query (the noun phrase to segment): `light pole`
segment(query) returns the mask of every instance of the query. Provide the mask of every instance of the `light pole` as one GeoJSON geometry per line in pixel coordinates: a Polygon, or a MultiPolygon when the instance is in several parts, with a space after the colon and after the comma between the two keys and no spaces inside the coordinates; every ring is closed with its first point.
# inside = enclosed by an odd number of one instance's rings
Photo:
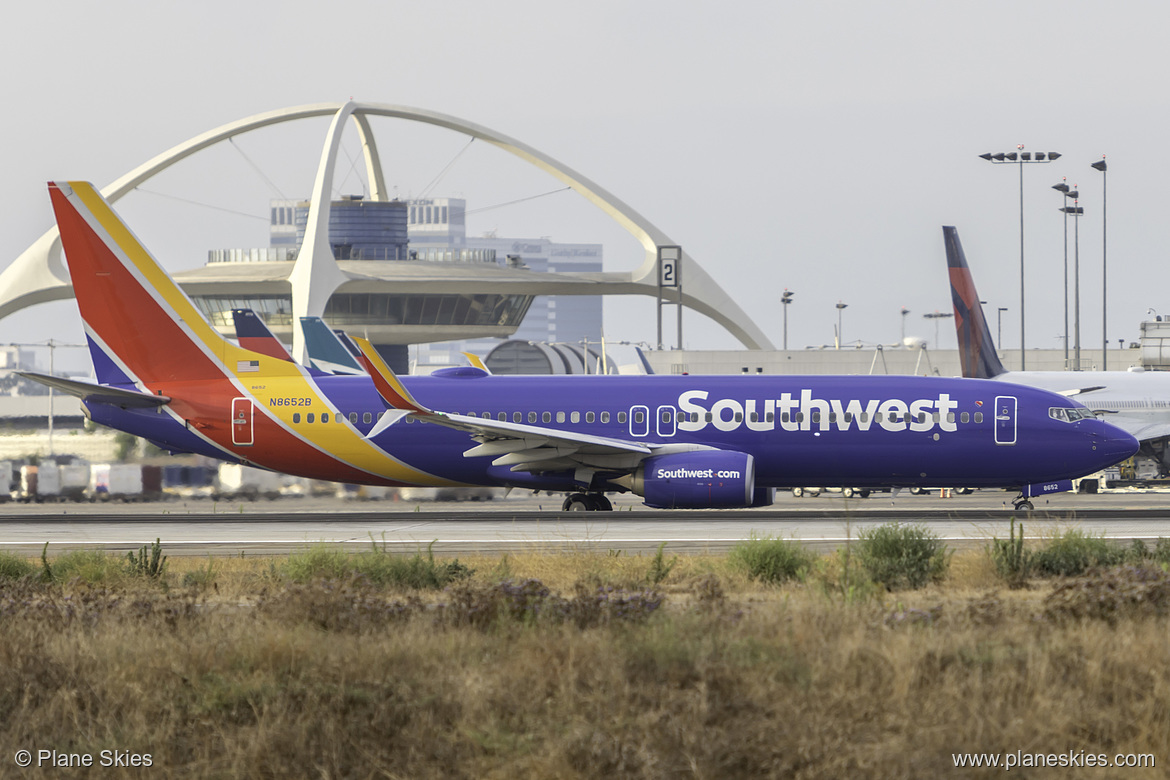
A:
{"type": "MultiPolygon", "coordinates": [[[[1083,213],[1083,208],[1076,205],[1079,201],[1074,198],[1074,207],[1065,206],[1061,210],[1067,215],[1074,216],[1074,347],[1073,370],[1081,371],[1080,311],[1079,300],[1079,218],[1083,213]]],[[[1069,194],[1076,194],[1075,190],[1069,194]]]]}
{"type": "Polygon", "coordinates": [[[1009,309],[1005,306],[1000,306],[998,311],[996,313],[995,343],[998,344],[1000,349],[1003,349],[1003,313],[1009,309]]]}
{"type": "Polygon", "coordinates": [[[910,312],[909,308],[903,307],[901,309],[902,320],[901,331],[902,344],[905,346],[906,332],[906,317],[910,312]]]}
{"type": "Polygon", "coordinates": [[[1102,216],[1103,220],[1102,241],[1102,307],[1103,329],[1103,356],[1102,370],[1107,370],[1107,350],[1108,346],[1106,314],[1107,310],[1107,297],[1106,293],[1107,275],[1106,252],[1107,244],[1106,237],[1107,215],[1107,167],[1105,158],[1103,154],[1101,160],[1091,164],[1092,168],[1102,172],[1103,192],[1103,201],[1102,216]]]}
{"type": "Polygon", "coordinates": [[[792,303],[793,292],[785,288],[782,294],[781,301],[783,305],[783,347],[786,352],[788,348],[787,329],[787,320],[788,322],[787,311],[788,305],[792,303]]]}
{"type": "Polygon", "coordinates": [[[1024,247],[1023,168],[1025,163],[1047,163],[1057,159],[1062,155],[1057,152],[1039,152],[1033,153],[1023,151],[1025,145],[1019,144],[1016,152],[1006,153],[986,153],[978,156],[995,164],[1018,164],[1019,170],[1020,206],[1020,286],[1021,330],[1021,370],[1026,369],[1025,332],[1025,294],[1024,271],[1024,247]]]}
{"type": "MultiPolygon", "coordinates": [[[[1069,332],[1068,309],[1068,275],[1067,226],[1068,212],[1064,212],[1064,344],[1064,359],[1065,371],[1069,365],[1069,332]]],[[[1078,192],[1069,188],[1065,179],[1062,176],[1062,182],[1052,187],[1064,195],[1064,206],[1068,206],[1068,199],[1078,197],[1078,192]]]]}
{"type": "Polygon", "coordinates": [[[842,312],[848,305],[840,301],[836,305],[838,312],[837,342],[836,347],[839,351],[843,339],[842,322],[842,312]]]}
{"type": "Polygon", "coordinates": [[[939,319],[953,317],[954,313],[944,313],[937,310],[932,313],[927,313],[923,315],[924,318],[934,320],[936,334],[936,338],[933,347],[936,350],[940,349],[939,344],[939,319]]]}

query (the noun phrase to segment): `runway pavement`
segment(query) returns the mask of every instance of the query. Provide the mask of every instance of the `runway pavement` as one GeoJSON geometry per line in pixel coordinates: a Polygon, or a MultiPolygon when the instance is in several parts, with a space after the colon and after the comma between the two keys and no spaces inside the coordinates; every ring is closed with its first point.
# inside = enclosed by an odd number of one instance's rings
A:
{"type": "Polygon", "coordinates": [[[835,548],[864,528],[888,522],[921,522],[955,547],[983,544],[993,536],[1006,536],[1011,517],[1021,518],[1030,537],[1072,525],[1116,540],[1170,538],[1170,494],[1126,492],[1084,496],[1062,494],[1038,500],[1036,512],[1018,514],[1011,509],[1011,494],[987,491],[954,498],[881,494],[865,499],[845,499],[838,495],[796,499],[784,492],[773,507],[747,510],[699,511],[648,510],[634,498],[617,497],[614,512],[562,513],[560,496],[524,496],[479,503],[344,502],[332,499],[308,498],[253,502],[172,501],[149,504],[74,504],[6,505],[0,508],[0,548],[33,555],[48,541],[52,553],[89,546],[114,551],[135,549],[160,538],[168,555],[281,554],[317,543],[339,544],[355,550],[374,544],[409,553],[433,543],[437,555],[528,551],[621,550],[631,552],[653,551],[663,541],[672,554],[722,552],[754,534],[798,539],[818,549],[835,548]]]}

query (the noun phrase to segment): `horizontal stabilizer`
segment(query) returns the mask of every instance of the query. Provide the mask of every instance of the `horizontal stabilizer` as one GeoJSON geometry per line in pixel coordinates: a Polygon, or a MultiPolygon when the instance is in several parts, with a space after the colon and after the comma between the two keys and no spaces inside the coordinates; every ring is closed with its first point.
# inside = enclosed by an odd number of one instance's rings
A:
{"type": "Polygon", "coordinates": [[[161,395],[153,395],[133,390],[112,387],[32,372],[19,371],[15,373],[65,393],[79,398],[83,401],[110,404],[125,408],[150,408],[162,406],[170,402],[171,398],[161,395]]]}

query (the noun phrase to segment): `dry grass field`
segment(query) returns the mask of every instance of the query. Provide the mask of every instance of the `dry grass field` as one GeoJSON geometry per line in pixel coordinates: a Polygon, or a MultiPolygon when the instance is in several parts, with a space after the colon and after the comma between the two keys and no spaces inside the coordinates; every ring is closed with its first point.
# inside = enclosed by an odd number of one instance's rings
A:
{"type": "Polygon", "coordinates": [[[956,554],[945,575],[916,590],[886,591],[841,553],[812,560],[796,578],[777,584],[755,579],[733,558],[570,554],[438,561],[370,553],[349,557],[321,547],[293,558],[138,560],[136,566],[96,552],[47,561],[0,561],[0,777],[641,778],[915,778],[1000,776],[1003,769],[955,768],[954,753],[990,753],[1021,762],[1036,754],[1061,754],[1083,763],[1087,755],[1152,754],[1155,768],[1015,769],[1008,777],[1165,777],[1170,754],[1170,577],[1159,563],[1098,569],[1076,578],[1030,578],[1010,589],[986,552],[956,554]],[[18,750],[31,750],[32,769],[16,766],[18,750]],[[104,766],[136,760],[150,767],[104,766]]]}

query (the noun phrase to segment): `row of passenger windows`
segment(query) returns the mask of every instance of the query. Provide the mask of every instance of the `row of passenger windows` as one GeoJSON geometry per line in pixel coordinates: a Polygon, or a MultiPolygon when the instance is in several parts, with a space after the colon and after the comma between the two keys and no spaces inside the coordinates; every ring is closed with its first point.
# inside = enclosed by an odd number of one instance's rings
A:
{"type": "MultiPolygon", "coordinates": [[[[555,413],[556,423],[580,423],[583,415],[586,424],[600,423],[607,424],[611,422],[611,414],[608,410],[597,413],[590,411],[584,413],[559,411],[555,413]]],[[[890,413],[887,418],[891,422],[927,422],[927,414],[921,411],[917,416],[909,414],[890,413]]],[[[551,423],[555,414],[548,411],[540,413],[531,410],[527,415],[527,423],[551,423]]],[[[670,423],[673,416],[678,422],[688,422],[688,413],[663,410],[661,419],[662,423],[670,423]]],[[[845,411],[841,416],[844,423],[851,423],[856,419],[862,424],[870,422],[870,415],[866,411],[856,415],[845,411]]],[[[781,423],[804,423],[804,412],[790,413],[786,411],[780,414],[781,423]]],[[[951,424],[957,421],[965,424],[971,422],[973,416],[967,412],[960,413],[948,412],[946,418],[951,424]]],[[[645,420],[645,412],[636,410],[633,416],[635,424],[642,424],[645,420]]],[[[511,414],[512,422],[521,423],[525,421],[524,413],[517,411],[511,414]]],[[[365,424],[372,424],[374,415],[370,412],[363,412],[360,420],[365,424]]],[[[821,412],[813,411],[810,416],[810,423],[819,423],[823,420],[821,412]]],[[[618,424],[626,424],[628,417],[627,412],[621,410],[616,416],[618,424]]],[[[766,423],[775,423],[775,413],[769,412],[762,417],[766,423]]],[[[484,412],[478,416],[476,412],[469,412],[468,416],[492,419],[492,413],[484,412]]],[[[838,423],[838,413],[830,412],[827,419],[830,424],[838,423]]],[[[348,416],[350,423],[357,424],[359,417],[358,413],[352,411],[348,416]]],[[[499,411],[496,416],[497,421],[508,421],[508,413],[499,411]]],[[[973,418],[975,423],[983,423],[983,412],[975,412],[973,418]]],[[[331,419],[330,413],[321,413],[320,423],[329,423],[331,419]]],[[[873,422],[880,424],[883,420],[883,413],[878,412],[873,415],[873,422]]],[[[308,423],[314,423],[316,419],[315,413],[307,413],[304,420],[308,423]]],[[[761,417],[756,411],[750,414],[750,422],[759,422],[761,417]]],[[[705,412],[705,422],[713,422],[715,415],[711,412],[705,412]]],[[[690,413],[689,422],[699,422],[699,413],[690,413]]],[[[293,424],[301,423],[301,413],[293,413],[293,424]]],[[[743,414],[738,412],[734,414],[734,422],[743,422],[743,414]]],[[[938,411],[932,414],[933,423],[942,420],[938,411]]],[[[344,416],[339,414],[332,417],[336,423],[343,422],[344,416]]],[[[385,412],[379,412],[377,416],[381,417],[385,412]]],[[[406,422],[414,422],[411,417],[406,422]]]]}
{"type": "MultiPolygon", "coordinates": [[[[332,417],[334,422],[339,423],[343,422],[345,417],[341,414],[331,416],[330,413],[322,413],[319,415],[321,423],[329,423],[332,417]]],[[[370,412],[364,412],[361,416],[362,422],[366,424],[372,423],[374,415],[370,412]]],[[[359,414],[355,412],[351,412],[348,416],[350,423],[357,424],[359,418],[359,414]]],[[[318,416],[310,412],[305,415],[305,421],[308,423],[314,423],[318,416]]],[[[293,414],[292,420],[294,424],[300,424],[302,417],[299,412],[293,414]]],[[[379,412],[378,416],[379,418],[386,412],[379,412]]]]}
{"type": "MultiPolygon", "coordinates": [[[[589,410],[583,414],[578,411],[569,412],[559,411],[555,415],[556,423],[580,423],[583,416],[586,423],[594,423],[599,421],[604,424],[611,422],[611,414],[608,410],[597,413],[589,410]]],[[[540,422],[545,423],[551,423],[555,413],[547,411],[539,413],[530,410],[527,414],[527,422],[532,423],[540,422]]],[[[524,413],[517,411],[511,414],[511,422],[520,423],[525,421],[524,413]]],[[[470,411],[468,417],[481,417],[485,419],[492,419],[493,415],[490,411],[480,414],[470,411]]],[[[622,411],[616,414],[617,422],[623,424],[627,422],[628,412],[622,411]]],[[[634,421],[641,424],[645,419],[645,412],[639,411],[634,414],[634,421]]],[[[495,418],[499,421],[508,421],[509,415],[505,412],[498,412],[495,418]]],[[[669,421],[669,416],[665,416],[663,421],[669,421]]],[[[680,412],[679,419],[685,419],[680,412]]]]}
{"type": "MultiPolygon", "coordinates": [[[[916,421],[922,423],[927,421],[927,414],[922,412],[917,415],[892,413],[887,416],[890,422],[916,421]]],[[[661,421],[668,424],[674,416],[677,422],[688,422],[688,413],[662,410],[661,421]]],[[[843,422],[850,423],[856,419],[862,423],[870,422],[870,414],[864,411],[856,415],[845,411],[842,415],[843,422]]],[[[781,423],[804,422],[804,412],[783,412],[780,416],[781,423]]],[[[971,413],[963,412],[959,415],[949,411],[946,422],[970,423],[972,418],[971,413]]],[[[552,423],[553,413],[546,411],[539,414],[539,421],[545,423],[552,423]]],[[[581,412],[569,412],[569,422],[580,423],[581,412]]],[[[775,412],[767,412],[762,418],[765,423],[775,423],[775,412]]],[[[814,411],[809,418],[812,423],[819,423],[822,419],[822,413],[814,411]]],[[[644,412],[638,410],[634,415],[634,423],[644,423],[644,412]]],[[[520,412],[512,412],[512,422],[524,422],[524,415],[520,412]]],[[[584,413],[585,423],[595,423],[595,412],[584,413]]],[[[627,422],[627,412],[617,412],[617,422],[623,424],[627,422]]],[[[610,423],[610,412],[600,412],[600,423],[610,423]]],[[[561,423],[566,421],[566,412],[555,412],[556,422],[561,423]]],[[[532,424],[538,421],[537,412],[528,412],[527,421],[532,424]]],[[[749,414],[750,422],[761,422],[761,416],[757,411],[749,414]]],[[[839,420],[837,412],[829,412],[828,423],[835,423],[839,420]]],[[[880,424],[884,420],[883,412],[873,414],[873,421],[880,424]]],[[[714,421],[714,412],[707,411],[703,418],[709,423],[714,421]]],[[[983,412],[974,412],[975,423],[983,423],[983,412]]],[[[699,422],[699,413],[689,413],[689,422],[699,422]]],[[[732,419],[736,422],[743,422],[744,416],[742,412],[737,412],[732,419]]],[[[496,419],[507,422],[508,414],[500,411],[496,419]]],[[[936,411],[932,416],[934,423],[941,421],[941,414],[936,411]]],[[[480,417],[492,419],[491,412],[484,412],[480,417]]],[[[476,417],[476,412],[469,412],[467,416],[476,417]]]]}

